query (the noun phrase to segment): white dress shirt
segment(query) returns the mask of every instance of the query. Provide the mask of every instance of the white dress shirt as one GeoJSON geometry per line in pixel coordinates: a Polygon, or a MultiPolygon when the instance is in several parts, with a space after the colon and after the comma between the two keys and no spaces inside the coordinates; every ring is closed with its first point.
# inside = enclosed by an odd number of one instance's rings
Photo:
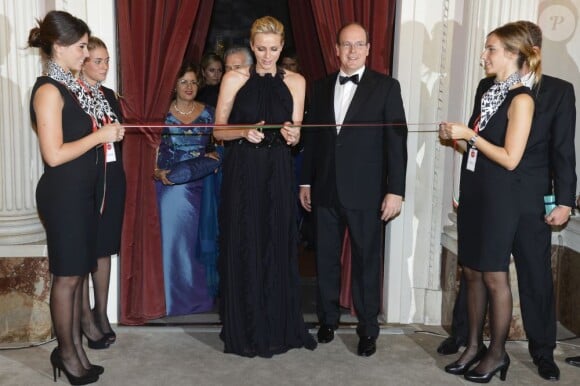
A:
{"type": "Polygon", "coordinates": [[[335,121],[337,125],[337,134],[340,134],[341,125],[343,122],[358,85],[351,81],[349,81],[341,85],[339,81],[341,76],[351,76],[357,74],[360,82],[366,66],[362,66],[359,70],[349,75],[348,75],[342,71],[340,71],[337,77],[335,85],[334,101],[335,121]]]}

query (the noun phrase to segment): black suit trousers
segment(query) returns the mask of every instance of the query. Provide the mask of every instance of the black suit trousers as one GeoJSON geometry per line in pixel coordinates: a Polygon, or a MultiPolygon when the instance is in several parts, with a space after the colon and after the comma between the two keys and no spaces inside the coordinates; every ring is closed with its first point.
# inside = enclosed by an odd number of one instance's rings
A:
{"type": "Polygon", "coordinates": [[[317,312],[320,323],[337,327],[340,319],[340,308],[339,299],[341,279],[341,267],[340,260],[345,228],[348,228],[351,243],[352,277],[352,294],[354,306],[358,318],[357,335],[362,336],[370,336],[377,337],[379,333],[378,316],[380,309],[380,283],[382,263],[382,236],[383,224],[376,209],[354,210],[339,206],[333,207],[315,207],[315,212],[317,228],[317,261],[318,291],[317,312]]]}

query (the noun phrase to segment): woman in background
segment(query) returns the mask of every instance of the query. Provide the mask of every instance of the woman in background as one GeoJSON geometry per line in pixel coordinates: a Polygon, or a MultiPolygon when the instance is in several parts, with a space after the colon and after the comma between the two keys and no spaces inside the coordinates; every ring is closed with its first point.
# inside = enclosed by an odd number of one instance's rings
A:
{"type": "MultiPolygon", "coordinates": [[[[87,337],[89,347],[95,349],[105,348],[116,341],[116,334],[112,329],[107,314],[107,310],[111,265],[111,255],[118,254],[120,247],[121,233],[124,210],[126,181],[123,166],[121,142],[107,144],[106,168],[99,169],[101,178],[106,185],[103,213],[98,217],[97,244],[98,268],[91,273],[94,290],[94,310],[90,308],[88,277],[85,281],[83,292],[84,300],[81,321],[83,334],[87,337]]],[[[102,85],[108,74],[110,57],[105,43],[99,38],[91,36],[88,43],[89,57],[86,59],[80,74],[79,81],[91,98],[95,110],[98,114],[102,124],[112,120],[122,121],[119,102],[114,91],[102,85]],[[116,117],[106,115],[108,110],[112,111],[116,117]]]]}
{"type": "MultiPolygon", "coordinates": [[[[217,292],[218,281],[216,264],[217,260],[217,174],[213,173],[201,179],[176,185],[170,179],[170,172],[178,162],[206,156],[216,157],[211,148],[212,126],[188,127],[174,127],[164,127],[158,152],[157,163],[154,171],[160,220],[163,260],[166,312],[168,316],[206,312],[212,310],[217,292]]],[[[199,82],[197,77],[198,69],[196,65],[185,63],[180,69],[175,85],[175,97],[172,101],[164,123],[174,125],[207,125],[214,123],[214,108],[196,100],[199,82]]]]}
{"type": "Polygon", "coordinates": [[[221,79],[224,72],[224,64],[221,57],[214,53],[206,53],[202,58],[200,64],[199,78],[200,82],[197,98],[198,101],[206,104],[215,108],[217,103],[221,79]]]}

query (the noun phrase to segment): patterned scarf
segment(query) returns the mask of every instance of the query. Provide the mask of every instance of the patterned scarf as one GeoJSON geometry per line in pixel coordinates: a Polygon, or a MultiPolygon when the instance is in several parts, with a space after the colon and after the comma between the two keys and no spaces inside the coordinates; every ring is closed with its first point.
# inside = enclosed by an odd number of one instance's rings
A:
{"type": "Polygon", "coordinates": [[[76,79],[70,71],[66,72],[57,64],[49,60],[47,68],[47,75],[53,79],[65,85],[76,98],[83,111],[92,117],[97,127],[99,128],[108,123],[118,121],[116,114],[112,110],[104,95],[100,90],[101,83],[99,81],[95,86],[91,86],[86,82],[76,79]]]}
{"type": "Polygon", "coordinates": [[[516,72],[509,76],[505,81],[501,82],[495,81],[494,85],[484,94],[481,100],[481,116],[479,124],[479,131],[483,131],[490,119],[497,111],[500,105],[502,104],[506,97],[510,88],[515,84],[521,82],[520,75],[516,72]]]}

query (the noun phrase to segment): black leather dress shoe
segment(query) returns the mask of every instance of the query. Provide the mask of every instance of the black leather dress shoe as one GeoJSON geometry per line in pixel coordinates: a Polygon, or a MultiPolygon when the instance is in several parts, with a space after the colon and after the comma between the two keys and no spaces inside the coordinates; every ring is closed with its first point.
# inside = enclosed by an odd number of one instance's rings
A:
{"type": "Polygon", "coordinates": [[[331,342],[334,338],[334,330],[331,326],[325,325],[321,325],[318,331],[317,335],[317,339],[319,343],[327,343],[331,342]]]}
{"type": "Polygon", "coordinates": [[[364,336],[359,338],[359,340],[357,352],[359,356],[368,357],[372,356],[376,351],[376,337],[366,336],[364,336]]]}
{"type": "Polygon", "coordinates": [[[558,381],[560,376],[560,371],[558,367],[555,363],[553,359],[549,358],[540,358],[534,359],[534,363],[538,369],[538,374],[544,379],[552,381],[558,381]]]}
{"type": "Polygon", "coordinates": [[[447,337],[437,348],[437,352],[442,355],[449,355],[454,354],[458,352],[460,347],[465,346],[466,344],[465,340],[452,336],[447,337]]]}
{"type": "Polygon", "coordinates": [[[580,356],[575,356],[577,357],[569,357],[565,359],[565,362],[571,365],[578,367],[580,367],[580,356]]]}

